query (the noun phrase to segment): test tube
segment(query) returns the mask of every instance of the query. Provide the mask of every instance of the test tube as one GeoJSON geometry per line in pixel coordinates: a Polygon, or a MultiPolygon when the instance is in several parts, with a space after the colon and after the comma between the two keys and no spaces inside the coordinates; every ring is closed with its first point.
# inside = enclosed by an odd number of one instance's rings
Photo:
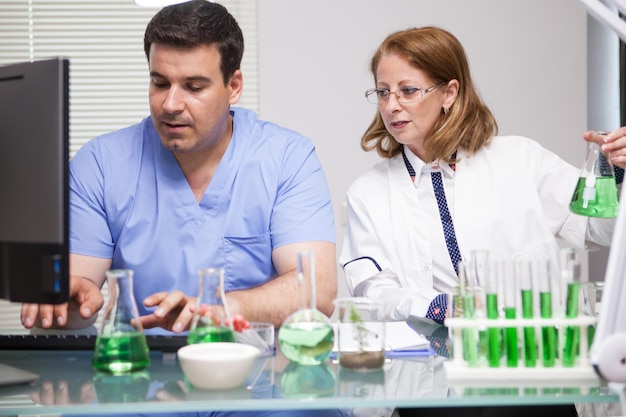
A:
{"type": "MultiPolygon", "coordinates": [[[[489,251],[480,249],[470,251],[470,264],[467,275],[468,287],[472,289],[475,302],[475,317],[478,319],[484,319],[486,316],[486,302],[485,295],[486,283],[488,279],[490,270],[489,255],[489,251]]],[[[488,337],[486,327],[483,326],[478,329],[479,351],[479,356],[482,360],[487,357],[488,345],[488,337]]]]}
{"type": "MultiPolygon", "coordinates": [[[[598,318],[599,314],[602,296],[603,288],[604,285],[602,281],[592,281],[584,284],[582,293],[583,297],[583,303],[582,312],[587,315],[598,318]]],[[[596,327],[596,323],[595,323],[588,326],[588,348],[590,349],[593,343],[596,327]]]]}
{"type": "MultiPolygon", "coordinates": [[[[566,283],[566,293],[565,318],[577,318],[579,311],[580,278],[580,261],[578,251],[572,248],[567,248],[559,250],[559,262],[562,280],[566,283]]],[[[579,347],[580,339],[580,326],[567,326],[565,330],[565,339],[562,362],[564,367],[573,367],[579,347]]]]}
{"type": "MultiPolygon", "coordinates": [[[[469,272],[465,264],[461,260],[458,264],[459,289],[462,306],[462,316],[466,319],[475,319],[475,304],[473,287],[469,285],[467,277],[469,272]]],[[[478,367],[478,344],[477,329],[473,327],[462,328],[462,338],[464,357],[469,367],[478,367]]]]}
{"type": "MultiPolygon", "coordinates": [[[[498,272],[498,262],[494,262],[492,265],[492,271],[489,275],[486,281],[486,311],[487,319],[498,319],[498,286],[497,282],[498,272]]],[[[500,345],[501,341],[500,332],[500,328],[496,327],[487,327],[487,358],[489,367],[499,367],[500,363],[500,345]]]]}
{"type": "MultiPolygon", "coordinates": [[[[532,263],[527,260],[518,260],[517,265],[518,283],[519,281],[520,289],[522,308],[522,318],[531,320],[534,316],[534,311],[533,276],[532,263]]],[[[537,346],[534,326],[527,326],[523,328],[524,344],[524,365],[527,367],[535,367],[537,359],[537,346]]]]}
{"type": "MultiPolygon", "coordinates": [[[[542,319],[549,319],[553,318],[553,290],[556,285],[555,280],[555,276],[552,272],[552,264],[550,260],[544,259],[538,259],[536,263],[535,271],[537,275],[537,282],[539,290],[540,315],[542,319]]],[[[554,367],[556,358],[557,346],[557,332],[555,327],[551,325],[549,326],[542,326],[541,332],[542,336],[542,358],[544,367],[554,367]]]]}
{"type": "MultiPolygon", "coordinates": [[[[504,315],[507,320],[515,320],[517,317],[517,289],[514,265],[513,261],[501,261],[499,264],[499,270],[497,283],[501,293],[504,295],[503,300],[503,309],[504,315]]],[[[517,326],[505,328],[503,334],[507,367],[517,367],[519,359],[518,350],[518,343],[517,326]]]]}

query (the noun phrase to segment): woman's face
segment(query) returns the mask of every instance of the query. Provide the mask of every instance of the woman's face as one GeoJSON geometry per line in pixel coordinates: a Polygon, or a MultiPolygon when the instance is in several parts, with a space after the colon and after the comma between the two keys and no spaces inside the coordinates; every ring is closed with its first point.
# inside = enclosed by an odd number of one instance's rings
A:
{"type": "Polygon", "coordinates": [[[435,82],[428,78],[424,72],[413,67],[402,57],[395,55],[385,55],[380,60],[376,71],[377,89],[386,89],[391,92],[386,100],[380,99],[378,104],[379,110],[387,130],[394,137],[397,142],[408,146],[410,150],[424,161],[425,155],[424,146],[432,134],[441,114],[442,108],[446,103],[446,84],[437,88],[435,82]],[[411,92],[406,87],[416,87],[421,89],[405,100],[411,101],[405,102],[394,93],[402,91],[411,92]],[[429,91],[425,93],[430,87],[436,87],[429,91]]]}

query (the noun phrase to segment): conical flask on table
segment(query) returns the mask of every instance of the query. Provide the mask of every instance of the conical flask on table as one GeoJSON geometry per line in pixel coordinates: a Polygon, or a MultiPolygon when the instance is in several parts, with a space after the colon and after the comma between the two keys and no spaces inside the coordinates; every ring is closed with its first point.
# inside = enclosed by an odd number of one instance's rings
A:
{"type": "Polygon", "coordinates": [[[220,268],[204,268],[199,271],[199,291],[192,321],[191,329],[188,336],[187,340],[189,344],[212,342],[236,342],[235,335],[225,297],[224,282],[224,270],[220,268]]]}
{"type": "Polygon", "coordinates": [[[98,371],[116,374],[121,374],[145,369],[150,363],[149,349],[140,319],[133,291],[133,271],[129,269],[117,269],[106,272],[109,298],[105,308],[105,316],[96,340],[92,362],[93,367],[98,371]]]}
{"type": "Polygon", "coordinates": [[[334,330],[329,318],[317,309],[315,293],[315,257],[313,252],[302,252],[297,254],[297,274],[298,310],[285,319],[279,330],[278,339],[281,350],[284,356],[291,361],[301,365],[319,365],[327,359],[332,351],[334,340],[334,330]]]}
{"type": "MultiPolygon", "coordinates": [[[[600,145],[594,142],[588,142],[586,157],[574,192],[570,204],[570,210],[574,213],[581,215],[590,217],[609,218],[616,217],[618,209],[618,191],[615,178],[614,169],[612,165],[601,152],[600,145]]],[[[596,132],[601,135],[607,134],[604,132],[596,132]]]]}

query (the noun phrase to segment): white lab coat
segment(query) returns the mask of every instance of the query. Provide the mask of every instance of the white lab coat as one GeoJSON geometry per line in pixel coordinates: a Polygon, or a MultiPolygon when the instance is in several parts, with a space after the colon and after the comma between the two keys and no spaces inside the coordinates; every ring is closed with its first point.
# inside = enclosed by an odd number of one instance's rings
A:
{"type": "MultiPolygon", "coordinates": [[[[570,213],[569,205],[580,171],[532,140],[517,136],[494,137],[490,144],[469,157],[462,149],[457,152],[459,159],[456,165],[453,216],[457,239],[463,259],[469,259],[471,250],[488,249],[490,259],[531,259],[553,257],[560,246],[596,249],[598,245],[609,246],[614,222],[609,219],[590,219],[570,213]]],[[[347,228],[340,259],[352,295],[371,297],[385,302],[390,319],[404,320],[410,317],[424,317],[428,306],[436,294],[452,292],[450,288],[433,288],[431,238],[415,219],[420,206],[417,194],[400,153],[392,158],[381,161],[355,181],[347,191],[347,228]]]]}

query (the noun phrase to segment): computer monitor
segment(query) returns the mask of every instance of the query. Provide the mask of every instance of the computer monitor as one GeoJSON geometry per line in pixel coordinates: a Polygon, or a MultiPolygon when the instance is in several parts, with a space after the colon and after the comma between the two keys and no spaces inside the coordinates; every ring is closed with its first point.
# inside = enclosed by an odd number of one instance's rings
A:
{"type": "Polygon", "coordinates": [[[69,286],[68,246],[69,232],[68,182],[69,162],[69,61],[63,57],[45,60],[19,63],[0,67],[0,298],[16,302],[58,304],[68,300],[69,286]]]}

